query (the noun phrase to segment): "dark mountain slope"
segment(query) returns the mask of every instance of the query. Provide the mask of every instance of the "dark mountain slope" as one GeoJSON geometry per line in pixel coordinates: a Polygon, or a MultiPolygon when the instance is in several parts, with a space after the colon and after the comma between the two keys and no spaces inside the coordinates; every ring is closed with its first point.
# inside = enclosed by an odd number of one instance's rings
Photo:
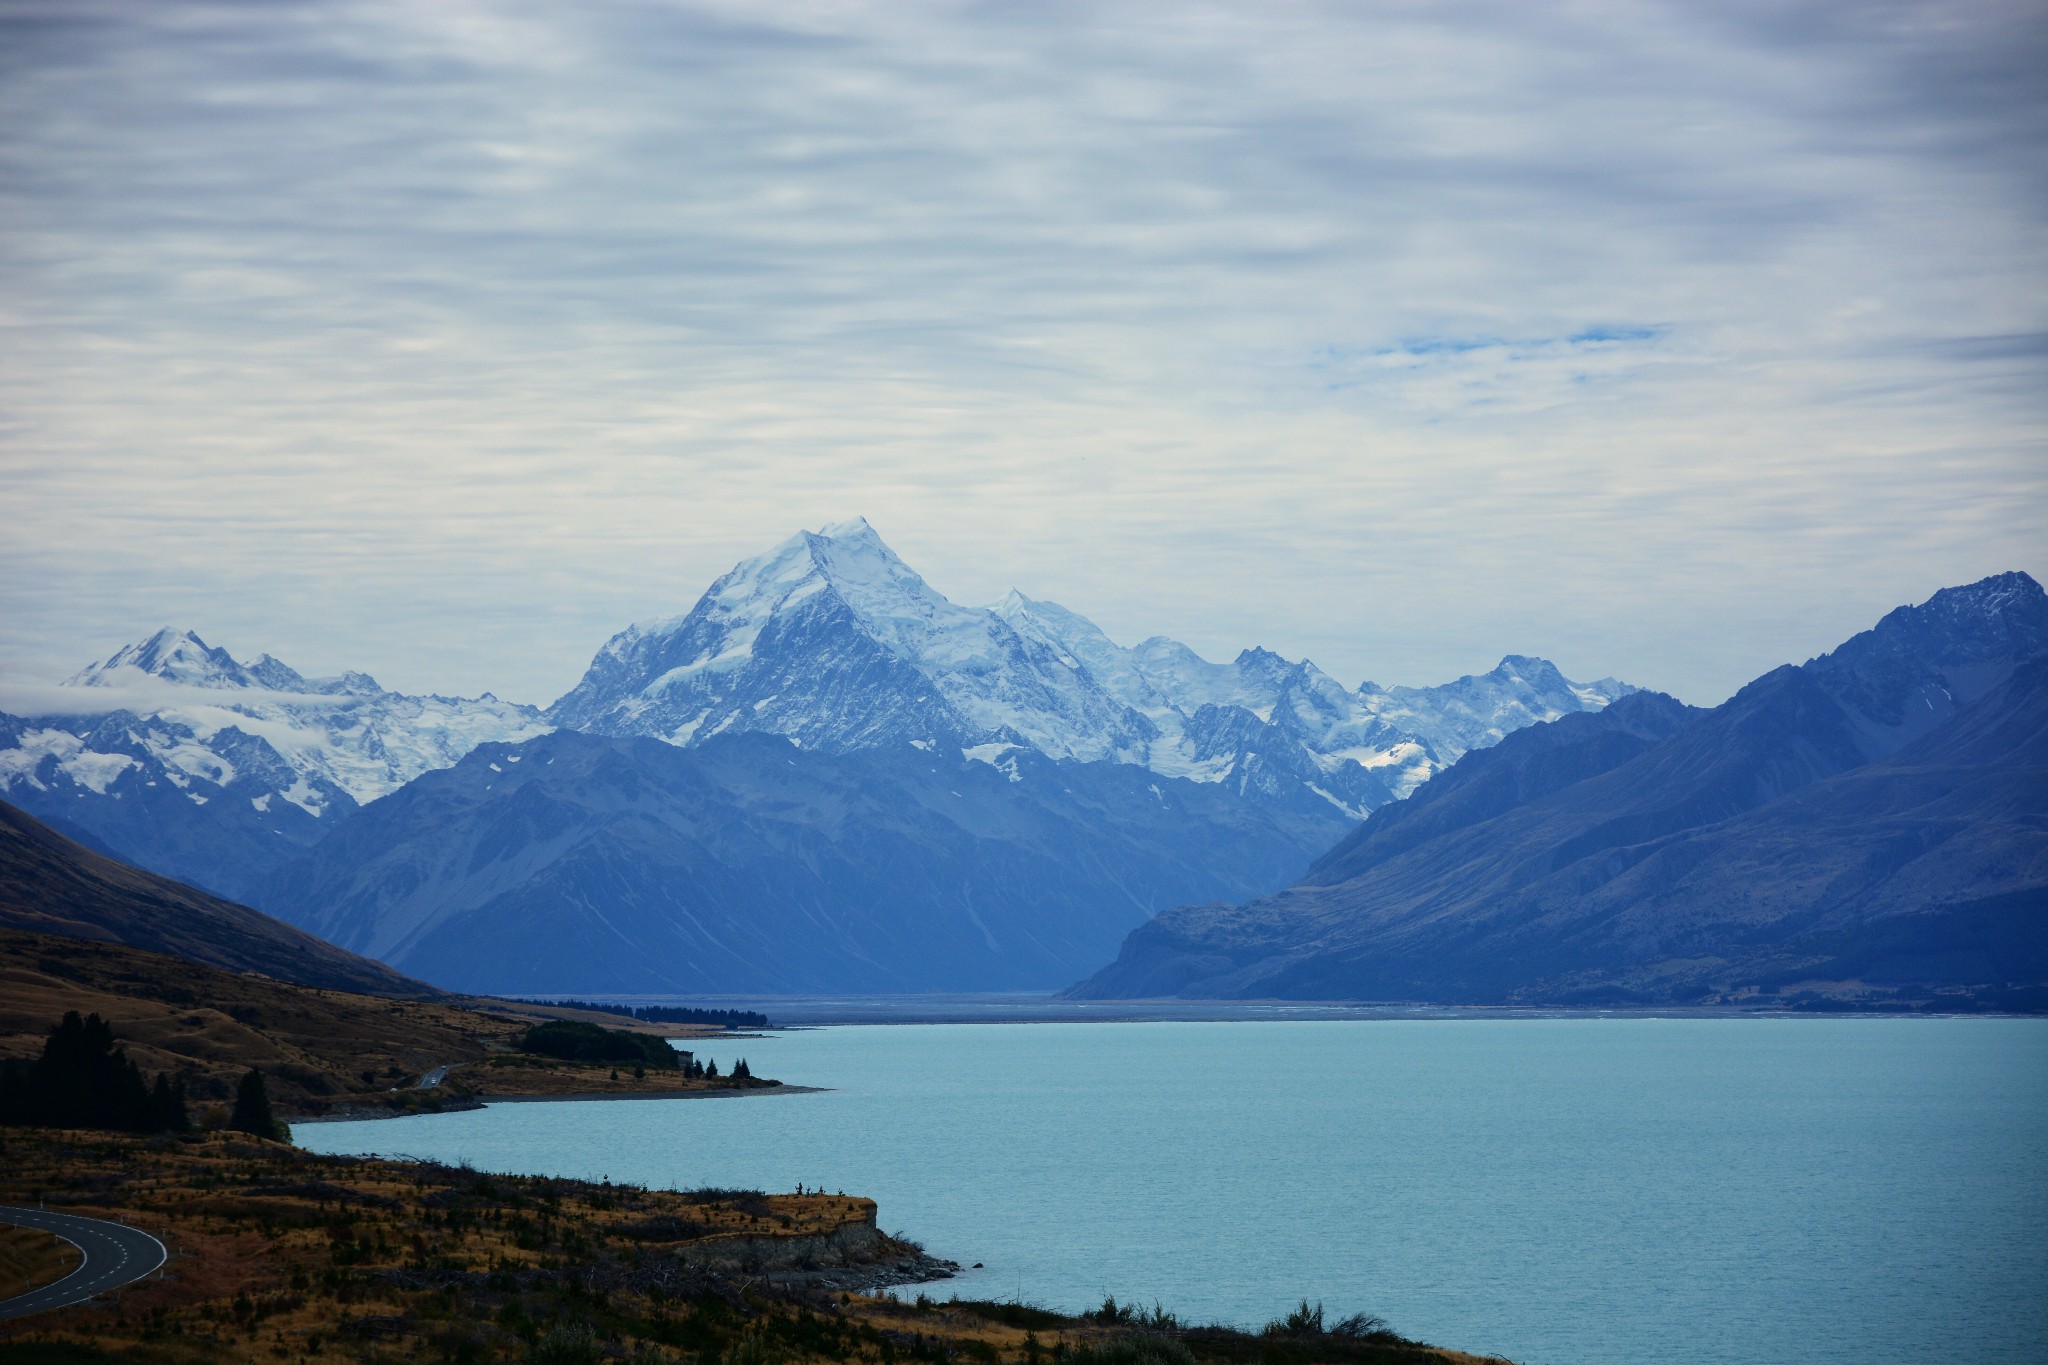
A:
{"type": "Polygon", "coordinates": [[[1161,908],[1199,896],[1256,894],[1286,884],[1342,827],[1326,804],[1306,795],[1291,814],[1216,785],[1177,781],[1122,763],[1071,764],[1013,752],[998,767],[907,747],[853,754],[814,753],[776,735],[724,735],[686,751],[655,740],[560,732],[516,746],[484,745],[451,770],[429,774],[370,806],[272,879],[258,899],[287,919],[408,970],[463,989],[522,992],[667,991],[807,992],[1049,988],[1108,956],[1125,932],[1161,908]]]}
{"type": "Polygon", "coordinates": [[[1767,806],[1664,845],[1616,880],[1605,896],[1615,907],[1615,934],[1625,940],[1662,941],[1673,959],[1664,966],[1622,975],[1623,988],[1640,991],[1778,989],[1800,982],[1859,981],[1893,987],[1985,986],[1995,991],[2048,981],[2048,657],[2025,662],[2006,683],[1943,726],[1889,758],[1811,785],[1767,806]],[[2004,939],[2006,951],[1988,956],[1970,941],[1987,934],[2004,939]],[[1718,954],[1726,961],[1712,970],[1683,960],[1691,952],[1718,954]],[[1878,945],[1890,945],[1884,962],[1869,957],[1878,945]]]}
{"type": "Polygon", "coordinates": [[[1638,692],[1613,703],[1606,711],[1574,715],[1513,733],[1492,749],[1479,750],[1418,789],[1409,799],[1385,806],[1317,861],[1304,879],[1305,884],[1336,884],[1358,876],[1372,867],[1432,839],[1477,824],[1634,759],[1702,714],[1661,693],[1638,692]]]}
{"type": "Polygon", "coordinates": [[[13,806],[0,801],[0,927],[73,938],[118,943],[233,971],[255,972],[291,983],[386,996],[424,998],[440,994],[433,988],[336,947],[249,908],[221,900],[190,887],[107,858],[61,836],[13,806]]]}
{"type": "MultiPolygon", "coordinates": [[[[1442,796],[1421,788],[1412,814],[1387,806],[1287,893],[1240,908],[1211,906],[1172,911],[1133,933],[1116,962],[1075,991],[1089,996],[1163,994],[1464,1000],[1704,999],[1834,971],[1825,937],[1843,950],[1876,919],[1992,898],[2012,912],[2048,880],[2041,863],[2048,788],[2039,754],[2022,741],[2039,719],[2038,665],[2021,660],[2048,647],[2048,604],[2031,578],[2009,574],[1902,609],[1826,657],[1773,672],[1620,764],[1608,763],[1626,744],[1607,717],[1570,717],[1452,768],[1442,796]],[[1578,781],[1516,785],[1522,764],[1578,781]]],[[[1998,985],[1983,975],[1948,985],[1998,985]]]]}

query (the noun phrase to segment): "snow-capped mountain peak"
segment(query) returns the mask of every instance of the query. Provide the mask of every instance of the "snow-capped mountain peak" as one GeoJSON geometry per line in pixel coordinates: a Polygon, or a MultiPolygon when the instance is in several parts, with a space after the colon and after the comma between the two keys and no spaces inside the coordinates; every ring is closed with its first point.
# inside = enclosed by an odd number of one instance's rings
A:
{"type": "Polygon", "coordinates": [[[988,660],[992,653],[987,613],[955,605],[903,562],[883,541],[864,518],[830,525],[814,535],[806,535],[816,567],[825,584],[865,623],[876,639],[907,660],[934,657],[967,665],[988,660]]]}
{"type": "Polygon", "coordinates": [[[1126,652],[1092,622],[1056,603],[1032,599],[1014,588],[991,611],[1022,636],[1035,639],[1053,651],[1067,667],[1086,669],[1113,691],[1126,692],[1125,701],[1143,706],[1143,679],[1134,679],[1132,685],[1119,688],[1118,676],[1130,667],[1126,652]]]}
{"type": "Polygon", "coordinates": [[[956,604],[902,560],[863,517],[799,532],[721,574],[685,614],[629,626],[599,649],[580,683],[544,713],[486,695],[472,699],[394,694],[364,672],[310,678],[268,653],[244,663],[185,628],[167,627],[78,672],[46,715],[0,717],[0,792],[39,815],[64,819],[147,864],[232,894],[285,853],[316,838],[332,820],[492,741],[516,743],[556,727],[652,737],[686,748],[728,731],[779,734],[801,748],[843,752],[900,747],[992,765],[1014,782],[1052,781],[1062,762],[1107,762],[1227,787],[1308,826],[1354,819],[1409,791],[1439,768],[1523,725],[1601,706],[1632,689],[1611,679],[1574,684],[1544,659],[1509,654],[1494,670],[1433,688],[1345,688],[1313,664],[1255,644],[1220,664],[1163,635],[1126,648],[1078,612],[1013,589],[991,608],[956,604]]]}
{"type": "Polygon", "coordinates": [[[0,715],[0,792],[32,812],[96,831],[153,865],[233,894],[239,874],[260,872],[267,854],[290,851],[271,840],[305,841],[319,823],[383,795],[430,769],[449,766],[482,741],[527,739],[550,729],[536,709],[487,698],[414,697],[385,691],[365,672],[311,680],[268,653],[245,665],[189,630],[167,627],[72,676],[36,717],[0,715]],[[234,838],[196,840],[197,844],[236,849],[218,865],[180,863],[176,852],[141,856],[150,839],[181,840],[195,818],[217,830],[237,821],[244,826],[234,838]]]}
{"type": "Polygon", "coordinates": [[[823,525],[814,533],[802,533],[822,540],[869,543],[891,559],[895,557],[865,517],[858,515],[852,518],[823,525]]]}
{"type": "Polygon", "coordinates": [[[195,632],[167,626],[141,641],[124,647],[99,663],[89,665],[65,681],[67,686],[117,686],[147,677],[188,686],[216,688],[243,688],[263,685],[224,650],[208,646],[195,632]]]}
{"type": "Polygon", "coordinates": [[[1367,683],[1360,690],[1378,717],[1426,742],[1448,762],[1472,749],[1488,747],[1516,729],[1579,711],[1598,710],[1639,688],[1608,678],[1590,683],[1574,683],[1549,661],[1538,657],[1509,654],[1486,674],[1468,675],[1434,687],[1381,689],[1367,683]]]}
{"type": "Polygon", "coordinates": [[[1220,665],[1163,636],[1124,648],[1080,614],[1013,589],[991,608],[968,608],[950,601],[901,560],[863,518],[797,534],[721,576],[687,614],[621,631],[599,652],[582,681],[549,710],[557,725],[603,733],[649,735],[687,746],[728,730],[779,732],[806,746],[846,749],[899,744],[948,748],[992,762],[1019,745],[1058,759],[1137,763],[1169,776],[1228,782],[1277,795],[1306,792],[1352,816],[1405,792],[1442,764],[1520,724],[1606,704],[1598,685],[1580,690],[1544,661],[1513,656],[1485,678],[1464,678],[1439,700],[1431,689],[1348,690],[1311,663],[1252,646],[1220,665]]]}
{"type": "Polygon", "coordinates": [[[682,745],[731,729],[779,732],[810,746],[857,748],[887,742],[974,748],[991,743],[1022,743],[1057,757],[1102,758],[1144,743],[1148,727],[1089,684],[1074,659],[991,611],[955,605],[901,560],[864,518],[798,534],[720,576],[685,616],[632,628],[607,642],[580,683],[548,712],[559,725],[608,733],[650,734],[682,745]]]}

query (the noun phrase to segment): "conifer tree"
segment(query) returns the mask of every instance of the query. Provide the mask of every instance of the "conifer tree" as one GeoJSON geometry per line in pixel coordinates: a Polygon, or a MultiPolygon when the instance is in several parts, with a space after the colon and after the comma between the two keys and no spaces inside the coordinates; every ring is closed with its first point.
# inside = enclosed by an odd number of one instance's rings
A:
{"type": "Polygon", "coordinates": [[[0,1122],[144,1132],[185,1127],[183,1082],[173,1085],[160,1075],[153,1090],[145,1083],[138,1067],[116,1046],[112,1025],[95,1013],[82,1018],[73,1010],[50,1032],[41,1055],[34,1060],[12,1059],[0,1064],[0,1122]]]}
{"type": "Polygon", "coordinates": [[[259,1070],[252,1068],[241,1080],[229,1125],[231,1129],[274,1140],[279,1134],[279,1126],[272,1114],[265,1084],[259,1070]]]}
{"type": "Polygon", "coordinates": [[[187,1110],[187,1098],[183,1078],[178,1079],[175,1083],[164,1073],[159,1073],[149,1095],[143,1126],[145,1132],[182,1132],[190,1126],[187,1110]]]}

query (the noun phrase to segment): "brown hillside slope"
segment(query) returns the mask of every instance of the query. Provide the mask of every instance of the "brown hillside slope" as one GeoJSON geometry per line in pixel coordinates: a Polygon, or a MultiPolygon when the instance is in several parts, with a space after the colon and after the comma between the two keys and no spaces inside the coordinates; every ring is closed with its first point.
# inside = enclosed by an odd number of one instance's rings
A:
{"type": "Polygon", "coordinates": [[[604,1064],[555,1061],[511,1052],[524,1029],[543,1018],[574,1018],[658,1036],[723,1036],[722,1031],[684,1026],[638,1024],[612,1016],[475,998],[403,1000],[298,986],[251,974],[229,972],[142,949],[0,928],[0,1056],[35,1056],[64,1012],[98,1013],[112,1024],[121,1047],[147,1073],[166,1071],[186,1077],[193,1099],[202,1105],[229,1101],[242,1074],[252,1066],[264,1071],[272,1100],[283,1117],[469,1106],[483,1096],[612,1094],[645,1097],[730,1088],[734,1082],[691,1080],[679,1072],[649,1071],[641,1077],[604,1064]],[[436,1087],[416,1088],[418,1078],[443,1066],[451,1069],[436,1087]]]}
{"type": "Polygon", "coordinates": [[[273,1102],[286,1114],[315,1115],[343,1102],[386,1099],[390,1090],[437,1066],[476,1060],[513,1040],[527,1020],[466,1009],[443,1001],[400,1000],[299,986],[256,975],[232,972],[122,945],[0,928],[0,1056],[38,1055],[50,1028],[67,1011],[96,1012],[113,1023],[120,1044],[145,1073],[164,1071],[185,1075],[195,1102],[228,1101],[240,1076],[252,1066],[265,1072],[273,1102]]]}
{"type": "Polygon", "coordinates": [[[101,855],[60,835],[8,803],[0,802],[0,927],[133,946],[235,971],[254,972],[301,985],[403,998],[428,999],[440,991],[258,912],[101,855]]]}

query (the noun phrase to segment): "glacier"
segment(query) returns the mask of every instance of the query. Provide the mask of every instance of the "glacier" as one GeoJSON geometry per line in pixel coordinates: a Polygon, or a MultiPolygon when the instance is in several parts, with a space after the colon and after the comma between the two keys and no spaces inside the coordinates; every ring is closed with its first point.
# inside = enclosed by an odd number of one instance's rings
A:
{"type": "Polygon", "coordinates": [[[955,605],[898,558],[865,518],[799,533],[719,577],[688,613],[631,626],[604,644],[581,681],[546,712],[557,726],[608,735],[651,737],[686,746],[732,731],[780,734],[804,746],[838,752],[898,745],[953,749],[994,764],[1011,747],[1063,761],[1135,763],[1163,776],[1230,784],[1247,796],[1311,793],[1350,820],[1405,795],[1440,768],[1527,725],[1600,708],[1636,689],[1613,679],[1574,683],[1545,660],[1510,654],[1492,671],[1435,687],[1347,688],[1310,663],[1255,647],[1219,664],[1164,636],[1124,648],[1079,613],[1013,591],[991,608],[955,605]]]}

